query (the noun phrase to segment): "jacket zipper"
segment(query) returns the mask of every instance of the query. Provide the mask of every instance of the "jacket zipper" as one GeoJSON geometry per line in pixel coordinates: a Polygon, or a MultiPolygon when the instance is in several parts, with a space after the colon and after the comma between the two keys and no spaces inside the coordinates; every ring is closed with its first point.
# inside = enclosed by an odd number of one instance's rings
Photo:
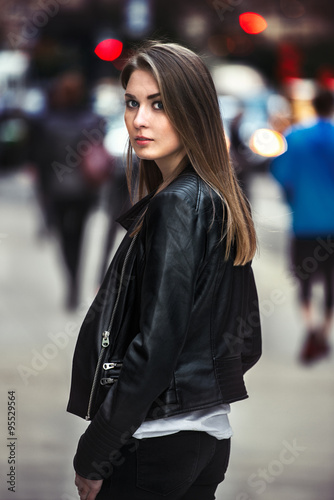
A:
{"type": "Polygon", "coordinates": [[[91,420],[91,412],[93,399],[99,375],[101,366],[106,348],[110,345],[110,334],[113,324],[116,312],[117,307],[119,302],[121,291],[124,278],[126,265],[133,247],[138,234],[137,232],[134,236],[128,249],[123,263],[119,285],[118,291],[116,299],[111,318],[109,324],[108,329],[102,333],[102,338],[101,349],[97,363],[95,371],[91,390],[89,400],[87,412],[85,419],[87,420],[91,420]]]}

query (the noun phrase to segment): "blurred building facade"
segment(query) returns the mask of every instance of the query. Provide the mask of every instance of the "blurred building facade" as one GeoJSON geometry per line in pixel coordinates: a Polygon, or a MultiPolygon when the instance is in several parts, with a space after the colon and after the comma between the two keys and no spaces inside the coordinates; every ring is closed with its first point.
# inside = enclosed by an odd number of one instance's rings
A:
{"type": "MultiPolygon", "coordinates": [[[[281,131],[291,121],[297,121],[312,113],[309,103],[313,96],[315,85],[321,85],[334,90],[334,64],[332,60],[332,49],[334,42],[334,3],[327,0],[249,0],[246,5],[242,0],[185,0],[181,2],[161,0],[48,0],[1,0],[0,5],[0,111],[2,120],[8,109],[13,117],[13,108],[17,113],[10,127],[0,127],[0,141],[7,152],[13,142],[24,144],[25,130],[18,111],[33,113],[39,112],[45,105],[45,92],[54,78],[66,71],[79,71],[83,73],[93,94],[96,87],[102,83],[113,89],[118,78],[120,66],[118,61],[110,62],[99,59],[93,51],[102,39],[111,38],[121,40],[124,48],[121,57],[126,57],[132,46],[146,38],[158,38],[182,43],[204,55],[209,66],[244,65],[258,72],[265,83],[266,88],[282,93],[291,104],[292,115],[288,120],[277,110],[279,120],[270,124],[281,131]],[[262,16],[267,24],[267,28],[257,34],[246,33],[241,27],[239,16],[249,10],[262,16]]],[[[226,95],[235,87],[235,97],[239,99],[240,81],[244,83],[244,96],[254,97],[248,92],[247,81],[240,79],[231,82],[226,90],[223,84],[221,93],[226,95]]],[[[106,114],[110,117],[120,111],[115,98],[106,114]]],[[[22,157],[8,160],[16,164],[22,162],[22,157]]],[[[258,86],[258,94],[263,94],[263,89],[258,86]]]]}

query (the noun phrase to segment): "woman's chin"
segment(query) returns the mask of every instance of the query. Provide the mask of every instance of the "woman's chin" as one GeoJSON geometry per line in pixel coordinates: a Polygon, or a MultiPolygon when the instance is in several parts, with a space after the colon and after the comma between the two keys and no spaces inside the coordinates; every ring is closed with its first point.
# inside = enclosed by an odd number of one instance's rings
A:
{"type": "Polygon", "coordinates": [[[152,155],[146,154],[143,152],[139,152],[141,151],[137,152],[136,151],[136,156],[141,160],[149,160],[154,161],[154,157],[152,155]]]}

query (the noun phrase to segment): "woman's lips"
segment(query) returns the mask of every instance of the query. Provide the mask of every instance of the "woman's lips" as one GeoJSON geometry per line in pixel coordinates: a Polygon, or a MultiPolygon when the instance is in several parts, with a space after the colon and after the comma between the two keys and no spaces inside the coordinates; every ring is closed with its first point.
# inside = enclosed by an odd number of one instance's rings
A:
{"type": "Polygon", "coordinates": [[[138,136],[134,138],[136,139],[135,140],[138,145],[145,145],[153,141],[154,140],[143,136],[138,136]]]}

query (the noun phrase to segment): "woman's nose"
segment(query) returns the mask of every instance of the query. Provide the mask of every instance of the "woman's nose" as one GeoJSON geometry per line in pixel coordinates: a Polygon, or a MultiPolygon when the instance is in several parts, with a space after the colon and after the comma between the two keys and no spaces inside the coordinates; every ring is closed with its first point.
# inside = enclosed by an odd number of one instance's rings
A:
{"type": "Polygon", "coordinates": [[[146,110],[145,106],[140,106],[137,111],[134,120],[134,125],[136,128],[147,127],[149,118],[149,114],[147,108],[146,110]]]}

